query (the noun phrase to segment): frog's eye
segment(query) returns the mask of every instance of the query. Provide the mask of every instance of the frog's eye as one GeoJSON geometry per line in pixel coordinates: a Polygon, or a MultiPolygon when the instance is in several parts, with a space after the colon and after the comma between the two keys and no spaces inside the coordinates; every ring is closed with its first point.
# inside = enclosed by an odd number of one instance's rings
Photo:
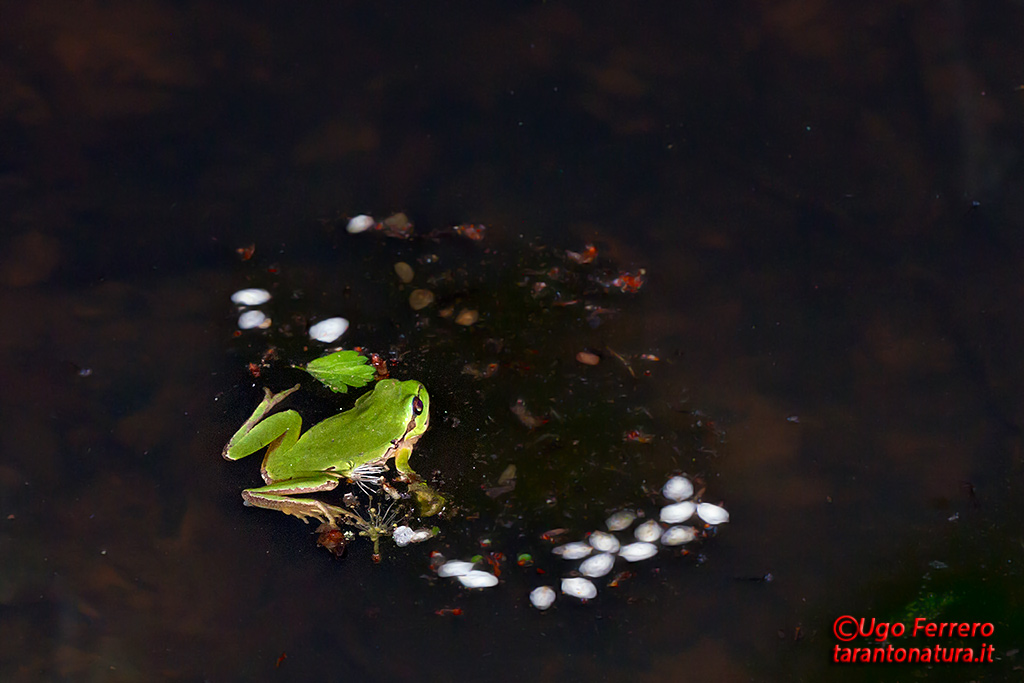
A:
{"type": "Polygon", "coordinates": [[[423,412],[424,406],[423,402],[419,396],[413,396],[412,407],[414,414],[418,416],[423,412]]]}

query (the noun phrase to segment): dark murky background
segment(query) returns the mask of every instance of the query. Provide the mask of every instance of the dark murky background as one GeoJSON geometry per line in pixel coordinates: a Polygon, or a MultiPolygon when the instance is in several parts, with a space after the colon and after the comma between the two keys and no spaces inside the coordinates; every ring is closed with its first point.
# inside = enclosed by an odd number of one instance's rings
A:
{"type": "MultiPolygon", "coordinates": [[[[0,678],[11,681],[378,680],[1004,680],[1021,665],[1022,342],[1022,7],[1013,3],[982,11],[960,2],[571,4],[563,3],[422,4],[64,3],[6,2],[0,33],[0,212],[2,216],[0,400],[0,678]],[[230,293],[249,284],[275,289],[276,320],[287,320],[289,301],[303,314],[349,316],[354,328],[342,341],[407,354],[395,374],[423,379],[435,400],[435,419],[413,462],[442,471],[449,488],[483,509],[475,525],[453,520],[438,548],[468,556],[489,523],[503,543],[533,543],[549,523],[588,531],[616,506],[640,504],[676,468],[702,476],[733,517],[702,549],[706,561],[667,557],[637,567],[637,577],[585,606],[563,599],[542,615],[525,601],[538,576],[509,566],[499,588],[475,594],[426,579],[428,543],[371,563],[365,545],[335,561],[295,519],[242,507],[237,492],[257,482],[256,462],[224,463],[219,450],[259,399],[259,385],[295,382],[285,365],[317,355],[300,347],[254,384],[246,367],[278,333],[236,336],[230,293]],[[618,312],[595,329],[570,316],[507,351],[542,359],[478,382],[460,373],[458,359],[482,360],[506,294],[489,292],[488,248],[510,270],[531,268],[533,241],[575,250],[592,240],[623,269],[648,269],[641,292],[607,299],[618,312]],[[482,326],[461,331],[407,309],[388,264],[433,251],[432,243],[339,233],[336,220],[365,210],[380,216],[406,211],[422,233],[467,221],[488,225],[488,240],[443,263],[478,277],[482,326]],[[942,620],[994,622],[995,665],[832,666],[832,621],[843,613],[898,622],[920,613],[942,620]],[[520,462],[519,517],[511,520],[478,494],[511,460],[520,462]],[[636,379],[609,357],[591,373],[572,358],[584,346],[661,357],[636,379]],[[522,395],[537,413],[562,415],[541,430],[571,446],[543,451],[508,409],[522,395]],[[654,434],[650,445],[622,442],[632,426],[654,434]],[[555,506],[537,506],[546,486],[557,493],[555,506]],[[243,263],[234,250],[252,243],[257,256],[243,263]],[[694,432],[712,421],[715,439],[694,432]]],[[[311,388],[296,404],[308,415],[333,409],[311,388]]]]}

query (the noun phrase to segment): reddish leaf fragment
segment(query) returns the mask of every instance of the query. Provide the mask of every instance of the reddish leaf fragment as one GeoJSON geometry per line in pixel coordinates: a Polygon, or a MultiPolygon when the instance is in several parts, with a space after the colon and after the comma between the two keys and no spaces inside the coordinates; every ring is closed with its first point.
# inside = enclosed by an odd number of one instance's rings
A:
{"type": "Polygon", "coordinates": [[[463,610],[460,608],[442,608],[435,611],[435,615],[440,616],[460,616],[463,614],[463,610]]]}
{"type": "Polygon", "coordinates": [[[461,224],[453,227],[453,231],[460,236],[475,241],[481,241],[485,238],[486,226],[479,224],[470,224],[461,224]]]}
{"type": "Polygon", "coordinates": [[[388,378],[390,375],[386,359],[381,358],[378,354],[372,353],[369,358],[370,365],[374,368],[375,376],[378,380],[388,378]]]}
{"type": "Polygon", "coordinates": [[[635,293],[643,286],[646,273],[646,269],[641,269],[634,273],[624,272],[609,282],[609,286],[619,288],[622,292],[631,293],[635,293]]]}
{"type": "Polygon", "coordinates": [[[568,259],[580,265],[592,263],[596,258],[598,253],[596,247],[592,244],[586,244],[582,252],[565,251],[568,259]]]}
{"type": "Polygon", "coordinates": [[[554,542],[561,537],[568,533],[568,529],[564,528],[555,528],[542,533],[541,538],[546,541],[554,542]]]}
{"type": "Polygon", "coordinates": [[[653,440],[653,436],[638,429],[628,430],[624,435],[624,441],[631,441],[644,444],[649,443],[653,440]]]}
{"type": "Polygon", "coordinates": [[[610,587],[617,587],[623,582],[627,580],[631,579],[636,575],[630,571],[624,571],[617,574],[607,585],[610,587]]]}
{"type": "Polygon", "coordinates": [[[491,552],[484,556],[484,561],[492,567],[494,575],[500,577],[501,573],[501,569],[500,565],[505,561],[505,555],[501,552],[491,552]]]}

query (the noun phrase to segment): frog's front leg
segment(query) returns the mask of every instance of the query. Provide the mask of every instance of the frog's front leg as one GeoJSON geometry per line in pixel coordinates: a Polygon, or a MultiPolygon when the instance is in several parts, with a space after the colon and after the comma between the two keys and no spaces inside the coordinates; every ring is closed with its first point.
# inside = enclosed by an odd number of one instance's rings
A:
{"type": "Polygon", "coordinates": [[[446,499],[426,483],[422,479],[412,468],[409,464],[409,460],[412,453],[411,445],[397,449],[395,453],[395,468],[409,484],[408,489],[415,499],[421,515],[425,517],[433,516],[441,511],[446,503],[446,499]]]}
{"type": "Polygon", "coordinates": [[[326,504],[316,499],[293,498],[294,495],[327,491],[336,488],[339,482],[338,477],[326,474],[294,478],[274,483],[261,487],[243,490],[242,495],[246,505],[276,510],[295,516],[308,523],[308,518],[312,517],[337,528],[338,519],[352,523],[365,524],[358,515],[342,508],[326,504]]]}

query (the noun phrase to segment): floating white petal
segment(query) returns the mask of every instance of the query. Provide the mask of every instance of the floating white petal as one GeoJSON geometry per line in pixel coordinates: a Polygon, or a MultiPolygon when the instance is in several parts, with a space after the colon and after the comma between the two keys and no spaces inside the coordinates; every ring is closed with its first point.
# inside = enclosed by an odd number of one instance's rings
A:
{"type": "Polygon", "coordinates": [[[557,547],[552,550],[554,554],[562,556],[565,560],[574,560],[583,558],[590,554],[593,549],[591,545],[581,542],[573,542],[557,547]]]}
{"type": "Polygon", "coordinates": [[[498,579],[494,574],[479,570],[474,570],[457,577],[461,584],[468,588],[481,588],[492,587],[498,584],[498,579]]]}
{"type": "Polygon", "coordinates": [[[419,529],[414,532],[410,540],[411,543],[419,543],[434,537],[435,533],[432,529],[419,529]]]}
{"type": "Polygon", "coordinates": [[[698,506],[691,501],[687,501],[669,505],[663,508],[660,513],[660,520],[666,523],[673,524],[683,522],[691,518],[698,506]]]}
{"type": "Polygon", "coordinates": [[[411,527],[410,527],[404,525],[396,527],[392,533],[392,537],[396,545],[403,547],[410,543],[415,533],[411,527]]]}
{"type": "Polygon", "coordinates": [[[266,315],[262,312],[257,310],[251,310],[243,313],[239,316],[238,323],[238,328],[245,330],[257,328],[264,324],[267,319],[266,315]]]}
{"type": "Polygon", "coordinates": [[[682,476],[674,476],[667,481],[662,490],[663,495],[668,499],[676,502],[680,502],[689,498],[693,495],[694,489],[692,483],[686,478],[682,476]]]}
{"type": "Polygon", "coordinates": [[[354,234],[363,232],[374,226],[376,222],[373,217],[366,215],[359,215],[350,219],[346,227],[347,233],[354,234]]]}
{"type": "Polygon", "coordinates": [[[592,582],[587,579],[578,577],[562,579],[561,585],[561,589],[564,594],[584,600],[593,599],[597,594],[596,588],[592,582]]]}
{"type": "Polygon", "coordinates": [[[608,553],[599,553],[583,561],[579,567],[579,571],[586,576],[594,578],[604,576],[610,572],[614,565],[615,555],[608,553]]]}
{"type": "Polygon", "coordinates": [[[656,542],[660,537],[662,533],[662,529],[656,520],[648,520],[637,527],[634,532],[635,537],[639,541],[650,543],[656,542]]]}
{"type": "Polygon", "coordinates": [[[619,540],[611,534],[601,531],[594,531],[589,536],[588,541],[592,547],[599,551],[612,553],[617,552],[620,546],[619,540]]]}
{"type": "Polygon", "coordinates": [[[439,577],[453,577],[466,575],[473,570],[474,563],[463,561],[451,560],[440,566],[437,571],[439,577]]]}
{"type": "Polygon", "coordinates": [[[683,545],[696,539],[696,533],[693,527],[687,526],[672,526],[664,532],[661,538],[661,544],[668,546],[672,546],[683,545]]]}
{"type": "Polygon", "coordinates": [[[349,328],[349,321],[341,317],[335,317],[320,321],[309,328],[309,335],[311,339],[326,343],[331,343],[340,337],[349,328]]]}
{"type": "Polygon", "coordinates": [[[530,596],[530,600],[533,606],[541,610],[546,610],[552,605],[556,597],[555,591],[551,588],[547,586],[540,586],[531,591],[530,596]]]}
{"type": "Polygon", "coordinates": [[[631,510],[623,510],[613,514],[606,520],[606,524],[609,530],[614,531],[618,531],[626,529],[635,521],[636,517],[635,513],[631,510]]]}
{"type": "Polygon", "coordinates": [[[629,562],[635,562],[644,560],[652,557],[657,554],[657,546],[647,542],[635,542],[622,547],[618,554],[629,562]]]}
{"type": "Polygon", "coordinates": [[[271,299],[271,295],[267,290],[255,288],[250,288],[237,291],[231,297],[232,302],[241,306],[257,306],[263,304],[271,299]]]}
{"type": "Polygon", "coordinates": [[[708,503],[700,503],[697,507],[697,514],[704,522],[710,525],[715,525],[727,522],[729,521],[729,513],[722,507],[708,503]]]}

